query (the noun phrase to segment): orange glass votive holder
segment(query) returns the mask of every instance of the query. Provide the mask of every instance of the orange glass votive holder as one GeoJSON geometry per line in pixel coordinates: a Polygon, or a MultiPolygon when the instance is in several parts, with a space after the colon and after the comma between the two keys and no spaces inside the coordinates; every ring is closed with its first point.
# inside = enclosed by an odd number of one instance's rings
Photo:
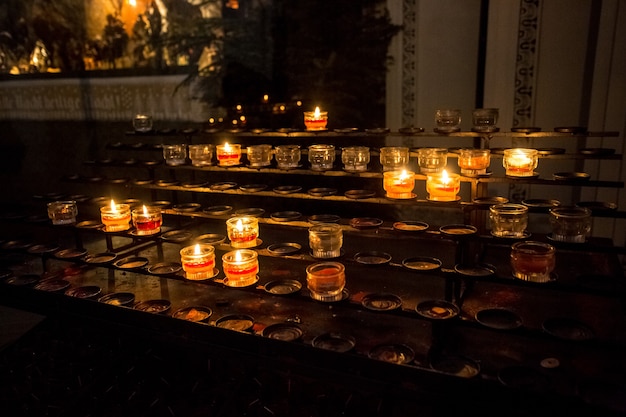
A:
{"type": "Polygon", "coordinates": [[[459,151],[458,162],[462,176],[463,175],[472,177],[473,176],[483,175],[487,173],[487,169],[490,164],[490,149],[462,149],[459,151]]]}
{"type": "Polygon", "coordinates": [[[426,187],[428,195],[428,200],[435,201],[455,201],[458,199],[457,195],[460,190],[460,175],[456,174],[448,174],[445,170],[439,174],[432,174],[427,176],[426,187]]]}
{"type": "Polygon", "coordinates": [[[304,123],[306,130],[314,131],[317,130],[325,130],[327,125],[328,119],[328,112],[324,111],[320,111],[318,107],[313,111],[309,111],[303,112],[304,116],[304,123]]]}
{"type": "Polygon", "coordinates": [[[225,275],[224,284],[231,287],[243,287],[251,285],[257,282],[259,269],[258,259],[258,255],[256,251],[248,249],[239,249],[234,251],[228,252],[222,256],[222,265],[225,275]]]}
{"type": "Polygon", "coordinates": [[[503,165],[506,171],[505,174],[512,177],[531,177],[536,175],[534,171],[538,164],[538,152],[536,149],[516,148],[504,150],[503,165]]]}
{"type": "Polygon", "coordinates": [[[547,282],[551,279],[550,275],[555,267],[555,248],[547,243],[531,241],[518,242],[512,245],[510,254],[512,271],[515,277],[522,280],[541,283],[547,282]]]}
{"type": "Polygon", "coordinates": [[[306,269],[307,279],[307,288],[309,289],[311,298],[320,301],[328,302],[339,301],[343,298],[343,291],[346,282],[345,271],[345,266],[338,262],[321,262],[309,265],[306,269]]]}
{"type": "Polygon", "coordinates": [[[190,280],[203,280],[212,278],[216,274],[215,265],[215,250],[212,245],[204,244],[197,244],[192,246],[188,246],[180,250],[181,262],[186,278],[190,280]]]}
{"type": "Polygon", "coordinates": [[[403,170],[401,171],[387,171],[383,173],[383,187],[388,198],[395,199],[411,199],[415,197],[413,191],[415,184],[415,173],[412,171],[403,170]]]}
{"type": "Polygon", "coordinates": [[[235,166],[240,164],[241,154],[241,145],[237,144],[230,144],[226,143],[226,144],[216,146],[216,155],[219,166],[235,166]]]}
{"type": "Polygon", "coordinates": [[[116,232],[128,230],[130,227],[131,213],[129,204],[116,204],[112,202],[112,204],[100,208],[101,220],[104,226],[104,230],[107,232],[116,232]]]}
{"type": "Polygon", "coordinates": [[[258,219],[256,217],[246,216],[237,216],[230,218],[226,221],[227,231],[231,246],[235,248],[249,248],[257,246],[257,240],[259,233],[258,219]]]}
{"type": "Polygon", "coordinates": [[[162,224],[162,215],[160,207],[150,207],[144,206],[140,209],[136,209],[132,210],[132,221],[135,228],[135,234],[140,235],[151,235],[159,232],[162,224]]]}

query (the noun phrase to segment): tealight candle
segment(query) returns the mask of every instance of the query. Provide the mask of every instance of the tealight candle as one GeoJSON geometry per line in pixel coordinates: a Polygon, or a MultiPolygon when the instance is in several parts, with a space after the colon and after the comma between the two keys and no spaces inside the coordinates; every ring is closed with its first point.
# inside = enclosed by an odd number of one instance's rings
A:
{"type": "Polygon", "coordinates": [[[220,166],[234,166],[240,164],[241,152],[241,145],[235,144],[230,145],[226,142],[225,144],[216,146],[216,153],[218,162],[220,166]]]}
{"type": "Polygon", "coordinates": [[[515,148],[513,149],[508,149],[504,150],[503,165],[505,167],[507,176],[520,177],[529,177],[535,175],[534,170],[538,164],[538,153],[536,149],[515,148]]]}
{"type": "Polygon", "coordinates": [[[461,174],[467,176],[475,176],[487,174],[487,169],[490,164],[490,149],[462,149],[459,151],[458,164],[461,170],[461,174]]]}
{"type": "Polygon", "coordinates": [[[216,275],[215,266],[215,251],[213,245],[203,244],[197,244],[193,246],[188,246],[180,250],[181,262],[186,278],[192,280],[200,280],[209,279],[216,275]]]}
{"type": "Polygon", "coordinates": [[[259,235],[258,219],[254,217],[242,216],[238,216],[230,218],[226,221],[227,231],[231,246],[235,248],[248,248],[257,246],[257,239],[259,235]]]}
{"type": "Polygon", "coordinates": [[[555,248],[547,243],[530,241],[524,241],[512,244],[510,258],[513,275],[517,278],[527,281],[536,282],[548,282],[550,279],[550,274],[555,267],[555,248]]]}
{"type": "Polygon", "coordinates": [[[162,224],[162,215],[160,207],[146,207],[145,205],[140,209],[136,209],[132,210],[132,221],[135,228],[135,233],[138,235],[151,235],[159,232],[162,224]]]}
{"type": "Polygon", "coordinates": [[[453,201],[457,200],[457,195],[460,190],[460,176],[457,174],[448,174],[446,170],[442,170],[441,174],[433,174],[427,176],[426,186],[429,200],[436,201],[453,201]]]}
{"type": "Polygon", "coordinates": [[[328,118],[328,113],[325,111],[320,111],[320,107],[316,107],[314,112],[304,112],[304,123],[307,130],[322,130],[326,129],[328,118]]]}
{"type": "Polygon", "coordinates": [[[345,274],[345,266],[338,262],[320,262],[308,266],[306,269],[307,277],[307,288],[309,289],[311,298],[320,301],[328,302],[339,301],[343,298],[343,290],[345,286],[346,279],[345,274]]]}
{"type": "Polygon", "coordinates": [[[104,225],[106,232],[115,232],[128,230],[130,227],[131,216],[130,207],[128,204],[117,204],[112,200],[110,206],[104,206],[100,208],[101,216],[101,221],[104,225]]]}
{"type": "Polygon", "coordinates": [[[258,254],[254,250],[246,249],[240,249],[234,251],[228,252],[222,256],[222,265],[225,275],[224,284],[233,287],[244,287],[254,284],[258,279],[259,266],[258,261],[258,254]]]}
{"type": "Polygon", "coordinates": [[[410,199],[415,197],[412,191],[415,185],[415,172],[403,170],[401,171],[388,171],[383,173],[383,187],[386,192],[386,197],[394,199],[410,199]]]}

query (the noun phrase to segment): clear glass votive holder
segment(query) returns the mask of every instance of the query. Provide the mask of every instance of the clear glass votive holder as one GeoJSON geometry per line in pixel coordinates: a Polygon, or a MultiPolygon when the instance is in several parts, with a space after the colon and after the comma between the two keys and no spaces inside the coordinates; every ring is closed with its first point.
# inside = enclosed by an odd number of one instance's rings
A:
{"type": "Polygon", "coordinates": [[[258,255],[256,251],[248,249],[239,249],[237,250],[225,253],[222,257],[222,266],[225,275],[224,284],[231,287],[245,287],[253,284],[258,281],[258,275],[259,270],[258,255]]]}
{"type": "Polygon", "coordinates": [[[283,169],[291,169],[299,167],[300,163],[301,155],[300,145],[289,144],[291,145],[280,145],[275,147],[275,158],[278,168],[283,169]]]}
{"type": "Polygon", "coordinates": [[[409,147],[384,147],[380,149],[379,159],[383,169],[383,171],[387,171],[400,170],[406,168],[409,162],[409,147]]]}
{"type": "Polygon", "coordinates": [[[417,150],[417,159],[420,172],[425,174],[438,173],[445,169],[447,162],[447,156],[448,150],[445,148],[421,148],[417,150]]]}
{"type": "Polygon", "coordinates": [[[386,193],[386,197],[393,199],[411,199],[417,197],[413,192],[415,184],[415,173],[412,171],[402,170],[400,171],[387,171],[383,173],[383,187],[386,193]]]}
{"type": "Polygon", "coordinates": [[[510,149],[505,149],[503,157],[503,165],[505,169],[505,175],[512,177],[531,177],[536,175],[535,170],[538,165],[538,152],[536,149],[520,148],[514,148],[510,149]]]}
{"type": "Polygon", "coordinates": [[[64,201],[57,201],[51,202],[47,204],[47,212],[48,216],[51,220],[53,225],[59,225],[72,224],[76,223],[76,218],[78,211],[76,201],[70,200],[64,201]]]}
{"type": "Polygon", "coordinates": [[[512,244],[510,257],[513,276],[519,279],[532,282],[543,283],[550,281],[550,275],[555,267],[555,248],[551,245],[546,243],[533,241],[523,241],[512,244]]]}
{"type": "Polygon", "coordinates": [[[257,240],[259,233],[258,219],[256,217],[248,216],[237,216],[229,218],[226,222],[227,232],[231,246],[235,248],[249,248],[257,246],[257,240]]]}
{"type": "Polygon", "coordinates": [[[143,206],[140,210],[139,208],[131,210],[132,222],[135,228],[135,233],[138,235],[152,235],[160,232],[162,221],[162,213],[160,207],[148,206],[143,206]]]}
{"type": "Polygon", "coordinates": [[[262,167],[271,165],[272,150],[272,146],[268,144],[260,144],[246,147],[248,163],[250,167],[262,167]]]}
{"type": "Polygon", "coordinates": [[[455,132],[460,131],[461,115],[461,111],[458,109],[438,109],[435,113],[435,122],[436,126],[435,130],[439,132],[446,133],[455,132]]]}
{"type": "Polygon", "coordinates": [[[431,201],[451,202],[459,199],[458,194],[460,190],[460,175],[453,173],[449,174],[444,170],[440,173],[435,173],[427,175],[426,188],[428,195],[427,199],[431,201]]]}
{"type": "Polygon", "coordinates": [[[215,149],[214,145],[210,144],[196,144],[188,146],[189,153],[189,157],[193,166],[211,166],[213,163],[214,148],[215,149]]]}
{"type": "Polygon", "coordinates": [[[309,233],[309,243],[311,250],[311,255],[316,258],[335,258],[340,256],[343,243],[343,235],[341,226],[333,223],[321,223],[313,226],[308,229],[309,233]]]}
{"type": "Polygon", "coordinates": [[[472,177],[481,175],[485,175],[490,164],[490,149],[460,149],[458,157],[458,163],[462,175],[472,177]]]}
{"type": "Polygon", "coordinates": [[[499,109],[495,108],[481,108],[473,110],[472,115],[473,126],[472,130],[480,132],[492,132],[497,130],[496,124],[497,124],[499,113],[499,109]]]}
{"type": "Polygon", "coordinates": [[[166,164],[170,166],[177,166],[182,165],[186,163],[187,153],[187,146],[184,144],[170,144],[168,145],[163,145],[163,156],[166,164]]]}
{"type": "Polygon", "coordinates": [[[319,171],[332,170],[335,159],[335,145],[319,144],[315,144],[308,147],[308,159],[312,170],[319,171]]]}
{"type": "Polygon", "coordinates": [[[135,115],[132,122],[134,130],[137,132],[144,133],[152,131],[153,127],[153,121],[152,117],[148,114],[141,113],[135,115]]]}
{"type": "Polygon", "coordinates": [[[342,148],[342,152],[341,156],[345,171],[352,172],[362,172],[367,171],[370,160],[370,154],[369,147],[361,146],[350,146],[342,148]]]}
{"type": "Polygon", "coordinates": [[[216,155],[219,166],[235,166],[240,164],[241,154],[241,144],[232,144],[224,143],[226,144],[216,146],[216,155]]]}
{"type": "Polygon", "coordinates": [[[591,209],[584,207],[554,207],[549,210],[550,216],[550,222],[552,230],[551,238],[556,241],[564,242],[581,243],[585,242],[591,231],[592,226],[591,209]]]}
{"type": "Polygon", "coordinates": [[[197,245],[187,246],[180,250],[180,254],[182,267],[185,272],[185,277],[190,280],[203,280],[212,278],[216,274],[215,263],[215,250],[213,246],[208,244],[195,244],[197,245]]]}
{"type": "Polygon", "coordinates": [[[343,297],[343,290],[345,286],[346,279],[345,274],[345,266],[338,262],[321,262],[309,265],[306,269],[307,279],[307,288],[309,289],[311,298],[319,301],[328,302],[340,301],[343,297]]]}
{"type": "Polygon", "coordinates": [[[116,232],[128,230],[130,227],[131,217],[130,204],[116,204],[112,201],[111,205],[104,206],[100,208],[101,218],[101,222],[103,223],[105,232],[116,232]]]}
{"type": "Polygon", "coordinates": [[[520,238],[525,236],[526,231],[528,224],[528,207],[522,204],[507,203],[489,206],[489,216],[491,224],[491,234],[496,237],[513,238],[520,238]]]}

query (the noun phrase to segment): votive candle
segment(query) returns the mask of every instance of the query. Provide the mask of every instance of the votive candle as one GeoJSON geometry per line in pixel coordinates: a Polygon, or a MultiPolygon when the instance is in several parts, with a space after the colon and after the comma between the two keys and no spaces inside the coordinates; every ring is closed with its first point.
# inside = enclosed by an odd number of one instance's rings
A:
{"type": "Polygon", "coordinates": [[[227,228],[227,233],[232,247],[237,248],[246,248],[255,247],[257,244],[257,240],[259,233],[258,219],[250,216],[237,216],[228,219],[226,222],[227,228]]]}
{"type": "Polygon", "coordinates": [[[386,192],[386,197],[394,199],[410,199],[416,196],[412,193],[415,183],[415,173],[412,171],[403,170],[401,171],[387,171],[383,173],[383,187],[386,192]]]}
{"type": "Polygon", "coordinates": [[[160,207],[148,207],[143,204],[142,209],[136,209],[132,210],[132,221],[137,235],[151,235],[159,232],[162,224],[162,215],[160,207]]]}
{"type": "Polygon", "coordinates": [[[458,163],[462,175],[470,176],[485,175],[490,164],[490,149],[461,149],[458,158],[458,163]]]}
{"type": "Polygon", "coordinates": [[[107,206],[103,206],[100,210],[101,214],[101,222],[103,223],[106,232],[115,232],[128,230],[130,228],[131,214],[129,204],[117,204],[111,199],[111,204],[107,206]]]}
{"type": "Polygon", "coordinates": [[[538,153],[536,149],[517,148],[509,149],[504,150],[503,165],[507,171],[504,173],[508,176],[519,177],[525,177],[534,176],[534,170],[538,164],[538,153]]]}
{"type": "Polygon", "coordinates": [[[426,186],[429,200],[436,201],[454,201],[457,199],[457,195],[460,190],[460,176],[457,174],[448,174],[446,170],[444,170],[439,174],[432,174],[427,176],[426,186]]]}
{"type": "Polygon", "coordinates": [[[212,278],[215,274],[215,251],[213,245],[203,244],[198,244],[191,246],[187,246],[180,250],[181,262],[186,278],[192,280],[202,280],[212,278]]]}
{"type": "Polygon", "coordinates": [[[220,166],[234,166],[240,164],[241,152],[241,145],[237,144],[232,144],[224,143],[226,144],[216,146],[216,153],[218,162],[220,166]]]}
{"type": "Polygon", "coordinates": [[[234,251],[228,252],[222,256],[222,266],[226,277],[224,281],[225,285],[233,287],[244,287],[254,284],[258,279],[257,275],[259,271],[258,256],[256,251],[248,249],[239,249],[234,251]]]}
{"type": "Polygon", "coordinates": [[[304,112],[304,123],[307,130],[322,130],[326,129],[328,118],[328,114],[326,111],[322,111],[317,106],[313,112],[310,111],[304,112]]]}

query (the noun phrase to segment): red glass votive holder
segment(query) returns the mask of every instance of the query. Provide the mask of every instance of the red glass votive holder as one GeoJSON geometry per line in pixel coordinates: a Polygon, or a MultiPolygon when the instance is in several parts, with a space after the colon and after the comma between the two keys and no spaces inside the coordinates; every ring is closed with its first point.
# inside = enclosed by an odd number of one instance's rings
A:
{"type": "Polygon", "coordinates": [[[186,278],[190,280],[203,280],[212,278],[216,274],[215,265],[215,251],[213,245],[203,244],[197,244],[192,246],[188,246],[180,250],[181,262],[186,278]]]}
{"type": "Polygon", "coordinates": [[[132,210],[132,221],[135,228],[135,234],[140,235],[150,235],[159,233],[162,223],[162,215],[160,207],[150,207],[144,206],[140,209],[136,209],[132,210]]]}
{"type": "Polygon", "coordinates": [[[239,249],[234,251],[228,252],[222,256],[222,265],[225,275],[224,284],[231,287],[245,287],[253,284],[257,282],[259,269],[258,258],[258,254],[254,250],[246,249],[239,249]]]}

